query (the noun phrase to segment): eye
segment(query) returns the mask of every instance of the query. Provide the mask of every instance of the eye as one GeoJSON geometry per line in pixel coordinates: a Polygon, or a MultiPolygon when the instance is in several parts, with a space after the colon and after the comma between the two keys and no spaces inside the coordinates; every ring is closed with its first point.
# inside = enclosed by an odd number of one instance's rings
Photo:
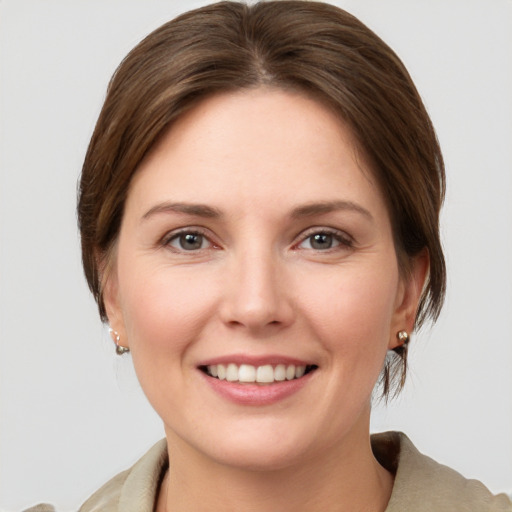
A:
{"type": "Polygon", "coordinates": [[[207,248],[213,244],[201,233],[193,231],[183,231],[172,236],[165,241],[165,245],[169,246],[179,251],[196,251],[207,248]]]}
{"type": "Polygon", "coordinates": [[[303,249],[309,249],[317,251],[323,251],[340,247],[352,247],[353,243],[349,237],[341,232],[328,230],[321,230],[308,234],[297,247],[303,249]]]}
{"type": "Polygon", "coordinates": [[[318,233],[308,237],[304,242],[309,246],[308,248],[319,250],[329,249],[333,247],[333,245],[337,242],[332,234],[324,233],[318,233]]]}

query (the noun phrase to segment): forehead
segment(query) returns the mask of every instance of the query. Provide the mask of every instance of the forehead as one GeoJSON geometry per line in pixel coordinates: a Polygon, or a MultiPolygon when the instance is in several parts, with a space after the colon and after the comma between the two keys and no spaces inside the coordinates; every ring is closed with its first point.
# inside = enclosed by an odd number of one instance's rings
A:
{"type": "Polygon", "coordinates": [[[304,202],[322,200],[338,200],[340,195],[361,196],[360,200],[370,201],[381,200],[380,192],[373,181],[372,175],[357,149],[355,139],[349,127],[331,110],[321,103],[302,94],[274,89],[262,88],[221,94],[206,99],[176,121],[141,164],[134,178],[128,200],[133,202],[133,197],[168,200],[170,196],[180,194],[179,200],[220,203],[237,199],[246,206],[265,197],[272,201],[304,202]]]}

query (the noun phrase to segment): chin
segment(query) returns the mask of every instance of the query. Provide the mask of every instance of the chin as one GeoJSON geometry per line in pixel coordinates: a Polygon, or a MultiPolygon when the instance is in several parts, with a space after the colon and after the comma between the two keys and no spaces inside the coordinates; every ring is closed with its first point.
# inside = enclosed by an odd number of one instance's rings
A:
{"type": "Polygon", "coordinates": [[[285,449],[281,446],[252,446],[236,446],[229,450],[217,455],[214,459],[220,464],[241,470],[256,472],[270,472],[282,470],[299,465],[304,456],[298,449],[285,449]]]}
{"type": "Polygon", "coordinates": [[[203,444],[203,452],[218,463],[226,466],[251,471],[275,471],[288,468],[298,464],[314,452],[313,444],[315,437],[303,432],[291,432],[291,428],[280,425],[260,425],[258,429],[240,428],[232,431],[222,439],[212,439],[207,445],[203,444]]]}

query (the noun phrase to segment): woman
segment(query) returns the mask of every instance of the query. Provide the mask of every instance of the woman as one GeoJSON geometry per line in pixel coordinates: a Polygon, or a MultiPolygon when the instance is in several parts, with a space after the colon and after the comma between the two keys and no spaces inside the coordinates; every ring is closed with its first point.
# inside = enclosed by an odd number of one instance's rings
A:
{"type": "Polygon", "coordinates": [[[350,15],[326,4],[282,1],[247,6],[226,2],[187,13],[152,33],[126,57],[114,76],[86,156],[80,185],[79,216],[85,273],[103,320],[109,323],[118,355],[130,351],[143,391],[164,422],[166,437],[131,469],[115,477],[87,501],[81,510],[335,510],[512,510],[506,496],[493,497],[482,484],[469,480],[421,455],[403,434],[389,433],[369,439],[370,397],[379,378],[386,397],[402,389],[411,333],[428,318],[436,320],[443,302],[446,269],[439,239],[439,214],[444,192],[443,161],[432,125],[408,74],[396,56],[380,39],[350,15]]]}

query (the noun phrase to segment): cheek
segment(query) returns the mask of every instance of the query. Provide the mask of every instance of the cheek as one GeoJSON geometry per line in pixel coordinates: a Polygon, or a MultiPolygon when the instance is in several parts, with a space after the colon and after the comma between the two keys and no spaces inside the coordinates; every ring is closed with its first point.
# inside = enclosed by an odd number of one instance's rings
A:
{"type": "MultiPolygon", "coordinates": [[[[120,274],[120,283],[126,283],[125,287],[120,289],[121,302],[127,334],[135,361],[139,355],[147,358],[164,356],[166,354],[183,354],[186,346],[196,337],[203,327],[203,320],[214,307],[216,293],[214,284],[204,276],[191,275],[190,271],[164,266],[147,266],[128,262],[123,266],[126,271],[125,280],[120,274]]],[[[121,266],[120,273],[124,270],[121,266]]]]}
{"type": "MultiPolygon", "coordinates": [[[[309,288],[309,317],[320,337],[329,345],[328,349],[350,359],[363,359],[367,363],[373,358],[379,365],[387,349],[392,322],[398,282],[398,271],[388,264],[389,272],[383,273],[376,268],[355,272],[339,270],[332,273],[331,279],[325,281],[330,283],[329,290],[320,291],[312,282],[309,288]]],[[[301,296],[307,297],[305,289],[301,296]]]]}

